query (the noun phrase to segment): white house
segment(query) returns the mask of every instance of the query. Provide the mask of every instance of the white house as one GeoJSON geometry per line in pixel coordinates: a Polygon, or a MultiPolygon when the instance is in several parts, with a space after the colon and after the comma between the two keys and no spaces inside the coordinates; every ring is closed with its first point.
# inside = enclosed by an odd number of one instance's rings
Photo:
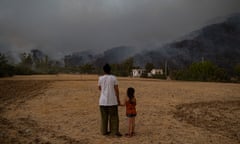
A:
{"type": "Polygon", "coordinates": [[[151,72],[152,75],[163,75],[163,69],[152,69],[151,72]]]}
{"type": "Polygon", "coordinates": [[[148,73],[148,77],[151,77],[155,75],[163,75],[163,69],[153,69],[148,73]]]}
{"type": "MultiPolygon", "coordinates": [[[[144,69],[132,69],[132,76],[135,77],[141,77],[143,74],[144,73],[147,71],[144,69]]],[[[152,77],[154,75],[163,75],[164,73],[163,74],[163,69],[152,69],[147,75],[148,77],[152,77]]]]}
{"type": "Polygon", "coordinates": [[[138,77],[142,76],[142,75],[145,71],[145,69],[132,69],[132,76],[134,77],[138,77]]]}

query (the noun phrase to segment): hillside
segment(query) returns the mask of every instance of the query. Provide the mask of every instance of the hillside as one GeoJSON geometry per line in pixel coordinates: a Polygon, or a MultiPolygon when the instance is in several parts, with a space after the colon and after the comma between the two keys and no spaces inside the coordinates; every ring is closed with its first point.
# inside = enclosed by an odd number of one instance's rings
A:
{"type": "Polygon", "coordinates": [[[128,58],[133,57],[136,66],[144,67],[146,63],[153,63],[157,67],[164,67],[166,60],[170,69],[177,69],[186,67],[194,62],[205,61],[210,61],[217,65],[221,67],[229,70],[234,68],[240,61],[240,14],[234,14],[227,18],[222,22],[209,25],[198,30],[193,32],[180,40],[172,42],[156,48],[152,50],[138,51],[132,47],[124,46],[115,47],[107,50],[102,53],[96,52],[95,53],[89,51],[85,52],[74,53],[65,57],[65,63],[69,63],[72,65],[78,66],[86,63],[90,63],[96,66],[102,65],[107,62],[110,63],[119,63],[128,58]]]}
{"type": "MultiPolygon", "coordinates": [[[[164,68],[166,63],[168,64],[168,71],[177,70],[188,67],[190,65],[195,62],[206,61],[210,61],[219,67],[224,69],[230,76],[236,74],[236,70],[240,65],[240,14],[235,14],[218,23],[212,24],[193,32],[179,40],[160,46],[150,50],[146,48],[142,51],[137,48],[129,46],[123,46],[115,47],[103,51],[89,50],[71,53],[62,57],[57,60],[54,59],[44,52],[38,49],[33,49],[29,54],[28,52],[20,54],[20,57],[14,59],[19,59],[17,66],[19,67],[14,69],[16,74],[29,74],[29,71],[34,70],[41,73],[56,73],[61,71],[66,72],[63,68],[68,68],[67,72],[78,71],[86,73],[96,73],[104,63],[116,64],[120,64],[127,59],[132,58],[134,62],[133,67],[140,67],[144,68],[147,63],[152,63],[155,67],[164,68]],[[85,65],[90,67],[84,67],[85,65]]],[[[6,69],[2,75],[13,75],[8,73],[13,71],[14,67],[8,66],[6,61],[11,62],[10,58],[11,54],[7,54],[6,57],[3,53],[0,57],[3,69],[6,69]]]]}
{"type": "Polygon", "coordinates": [[[135,55],[133,54],[136,54],[136,50],[132,47],[122,46],[118,46],[120,47],[116,47],[103,51],[103,53],[98,52],[94,51],[89,51],[77,52],[70,55],[65,56],[64,61],[65,61],[65,65],[76,66],[78,66],[89,63],[94,65],[96,66],[100,66],[106,63],[111,63],[109,64],[115,63],[119,63],[128,58],[135,55]]]}
{"type": "Polygon", "coordinates": [[[145,63],[150,62],[158,66],[163,66],[166,60],[171,68],[181,68],[185,67],[194,62],[205,60],[211,61],[221,67],[228,69],[232,69],[236,64],[240,62],[240,14],[235,14],[228,18],[223,22],[207,26],[191,34],[192,36],[188,36],[188,38],[182,40],[167,44],[154,50],[139,54],[134,57],[136,65],[144,66],[145,63]]]}

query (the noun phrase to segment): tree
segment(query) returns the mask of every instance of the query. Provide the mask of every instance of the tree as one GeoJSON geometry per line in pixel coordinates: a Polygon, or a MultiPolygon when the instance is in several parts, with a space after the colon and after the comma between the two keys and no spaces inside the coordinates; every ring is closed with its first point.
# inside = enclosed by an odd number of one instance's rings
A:
{"type": "Polygon", "coordinates": [[[126,59],[126,60],[122,62],[123,68],[125,71],[125,75],[128,76],[129,76],[134,66],[134,59],[133,58],[130,58],[126,59]]]}
{"type": "Polygon", "coordinates": [[[133,58],[129,58],[125,60],[121,63],[117,64],[111,64],[112,72],[114,74],[118,76],[127,76],[131,75],[131,72],[134,66],[133,65],[134,61],[133,63],[133,58]]]}
{"type": "Polygon", "coordinates": [[[31,54],[23,53],[21,55],[20,53],[20,57],[21,61],[20,64],[23,68],[24,67],[31,69],[33,64],[33,62],[31,54]]]}
{"type": "Polygon", "coordinates": [[[150,72],[151,72],[151,70],[155,68],[154,64],[150,63],[146,63],[145,68],[145,69],[147,73],[150,72]]]}
{"type": "Polygon", "coordinates": [[[13,66],[8,64],[8,60],[6,59],[5,55],[0,53],[0,77],[10,76],[14,75],[15,70],[13,66]]]}
{"type": "Polygon", "coordinates": [[[234,81],[240,81],[240,63],[238,64],[234,67],[234,71],[235,75],[234,73],[235,77],[236,78],[232,78],[236,80],[234,81]]]}
{"type": "Polygon", "coordinates": [[[237,77],[240,77],[240,63],[236,65],[234,69],[235,72],[237,77]]]}
{"type": "Polygon", "coordinates": [[[31,49],[31,53],[33,64],[33,69],[41,73],[47,73],[51,70],[50,69],[49,57],[41,51],[37,49],[33,49],[32,51],[31,49]]]}
{"type": "Polygon", "coordinates": [[[93,73],[94,69],[93,65],[89,64],[84,64],[86,65],[82,65],[80,68],[81,73],[85,73],[90,74],[88,73],[93,73]]]}
{"type": "Polygon", "coordinates": [[[3,65],[7,63],[7,59],[6,59],[5,55],[0,53],[0,65],[3,65]]]}
{"type": "Polygon", "coordinates": [[[225,81],[229,80],[229,79],[225,70],[220,68],[216,65],[208,61],[203,61],[205,62],[194,63],[189,66],[189,68],[181,70],[176,71],[173,75],[174,78],[178,80],[185,80],[202,81],[225,81]]]}
{"type": "Polygon", "coordinates": [[[216,66],[209,62],[205,61],[206,62],[194,63],[192,64],[189,69],[191,79],[195,80],[206,81],[211,80],[213,75],[216,68],[216,66]]]}

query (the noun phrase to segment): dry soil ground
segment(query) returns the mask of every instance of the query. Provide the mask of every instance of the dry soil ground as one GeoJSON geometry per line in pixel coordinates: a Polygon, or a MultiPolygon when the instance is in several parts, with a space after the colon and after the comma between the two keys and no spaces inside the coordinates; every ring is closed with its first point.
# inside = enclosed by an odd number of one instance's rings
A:
{"type": "MultiPolygon", "coordinates": [[[[36,76],[17,76],[10,78],[0,79],[0,143],[6,144],[11,143],[53,143],[59,144],[63,143],[98,144],[111,143],[115,144],[120,143],[137,143],[178,144],[236,144],[240,143],[240,84],[220,83],[185,82],[156,80],[135,78],[118,78],[121,98],[122,100],[125,96],[126,90],[129,86],[136,88],[137,108],[138,114],[136,118],[136,135],[131,138],[124,137],[118,138],[100,135],[100,115],[98,105],[99,92],[97,88],[98,75],[38,75],[36,76]]],[[[127,133],[127,124],[124,107],[119,107],[120,125],[120,133],[127,133]]]]}

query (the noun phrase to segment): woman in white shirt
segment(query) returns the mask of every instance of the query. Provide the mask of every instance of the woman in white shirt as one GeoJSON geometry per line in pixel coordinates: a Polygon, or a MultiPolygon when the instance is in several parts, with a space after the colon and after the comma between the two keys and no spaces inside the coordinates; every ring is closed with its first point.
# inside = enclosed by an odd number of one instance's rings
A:
{"type": "Polygon", "coordinates": [[[101,115],[101,133],[104,135],[114,135],[119,137],[122,136],[119,131],[119,122],[118,109],[118,105],[120,105],[119,95],[118,82],[116,77],[109,72],[111,72],[111,68],[109,64],[105,64],[103,68],[105,74],[104,75],[99,77],[98,83],[98,87],[101,93],[100,95],[99,102],[100,109],[101,115]],[[108,130],[108,125],[110,125],[109,131],[108,130]]]}

